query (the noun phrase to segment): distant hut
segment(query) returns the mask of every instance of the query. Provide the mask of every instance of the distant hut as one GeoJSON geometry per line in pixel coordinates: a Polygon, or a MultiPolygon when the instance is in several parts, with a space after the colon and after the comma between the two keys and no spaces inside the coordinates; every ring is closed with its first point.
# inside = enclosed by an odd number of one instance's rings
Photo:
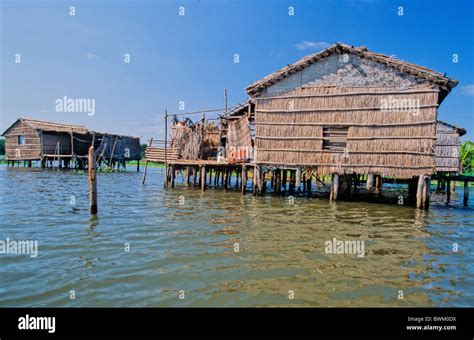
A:
{"type": "Polygon", "coordinates": [[[5,141],[5,160],[10,161],[27,161],[31,167],[31,161],[41,161],[43,167],[47,165],[48,161],[55,161],[61,166],[69,167],[72,160],[75,166],[76,160],[81,168],[86,160],[89,147],[93,144],[99,155],[108,161],[140,160],[140,145],[139,138],[115,135],[91,131],[83,126],[56,123],[23,118],[18,118],[3,134],[5,141]]]}
{"type": "Polygon", "coordinates": [[[393,57],[371,52],[365,47],[354,47],[338,43],[321,52],[310,55],[267,76],[247,87],[247,91],[255,105],[255,161],[257,166],[289,167],[309,167],[318,174],[332,174],[334,179],[332,189],[340,189],[338,182],[341,175],[367,174],[400,178],[410,178],[420,176],[417,205],[421,206],[423,202],[418,201],[436,167],[435,151],[437,108],[452,89],[458,82],[430,69],[405,62],[393,57]]]}
{"type": "Polygon", "coordinates": [[[93,132],[95,136],[95,141],[94,143],[97,155],[99,155],[100,159],[110,163],[111,162],[120,164],[124,166],[126,161],[135,160],[139,160],[141,157],[140,139],[136,137],[127,136],[112,134],[97,132],[93,132]]]}
{"type": "Polygon", "coordinates": [[[466,134],[466,129],[454,126],[442,121],[438,120],[436,127],[436,145],[435,149],[436,157],[436,173],[457,173],[461,171],[460,152],[460,137],[466,134]]]}
{"type": "Polygon", "coordinates": [[[46,122],[32,119],[18,118],[3,134],[5,141],[5,159],[8,161],[24,161],[45,160],[55,158],[67,161],[71,160],[74,155],[78,153],[83,155],[87,154],[87,145],[91,143],[92,137],[88,130],[84,126],[46,122]]]}

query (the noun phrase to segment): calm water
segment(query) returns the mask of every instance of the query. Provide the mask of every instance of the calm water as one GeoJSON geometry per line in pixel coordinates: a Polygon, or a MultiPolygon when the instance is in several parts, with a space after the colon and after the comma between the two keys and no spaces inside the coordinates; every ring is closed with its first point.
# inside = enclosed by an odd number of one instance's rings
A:
{"type": "Polygon", "coordinates": [[[451,207],[434,203],[428,212],[421,212],[409,207],[358,202],[331,203],[325,199],[296,198],[295,205],[288,204],[288,198],[243,196],[235,192],[205,191],[179,186],[173,190],[163,191],[161,169],[151,169],[145,187],[141,183],[143,173],[99,174],[99,216],[91,219],[88,212],[88,188],[86,174],[21,169],[10,169],[0,166],[0,240],[38,240],[39,252],[37,259],[26,255],[0,254],[0,306],[315,306],[474,306],[474,191],[471,187],[470,208],[462,208],[460,187],[451,207]],[[326,254],[324,242],[335,238],[339,240],[365,240],[365,256],[360,258],[352,254],[326,254]],[[185,299],[178,299],[179,290],[185,291],[185,299]],[[240,243],[240,252],[234,252],[234,243],[240,243]],[[453,252],[453,242],[459,245],[459,252],[453,252]],[[76,295],[74,301],[68,297],[72,289],[76,295]],[[404,300],[398,300],[399,290],[403,290],[404,300]],[[294,291],[294,300],[287,298],[290,290],[294,291]],[[75,196],[75,207],[71,205],[71,195],[75,196]],[[125,251],[125,243],[130,244],[130,252],[125,251]]]}

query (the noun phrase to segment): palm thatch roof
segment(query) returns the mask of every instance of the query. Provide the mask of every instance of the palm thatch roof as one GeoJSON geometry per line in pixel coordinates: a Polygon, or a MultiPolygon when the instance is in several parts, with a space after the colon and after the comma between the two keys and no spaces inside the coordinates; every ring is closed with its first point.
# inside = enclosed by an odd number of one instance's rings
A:
{"type": "Polygon", "coordinates": [[[52,132],[63,132],[72,133],[86,134],[90,131],[83,126],[67,124],[63,124],[43,121],[25,118],[18,118],[10,127],[6,129],[2,135],[8,134],[8,131],[20,121],[24,122],[26,124],[32,128],[38,130],[52,132]]]}
{"type": "Polygon", "coordinates": [[[468,131],[464,128],[456,126],[440,120],[436,120],[438,121],[436,122],[445,126],[453,129],[461,136],[465,135],[467,132],[468,131]]]}
{"type": "MultiPolygon", "coordinates": [[[[448,93],[458,84],[457,80],[448,77],[431,69],[403,61],[387,55],[371,52],[365,46],[359,47],[355,47],[340,43],[336,43],[323,51],[307,56],[292,64],[290,64],[275,72],[255,82],[246,88],[247,94],[254,96],[264,89],[293,74],[333,54],[340,54],[347,53],[356,55],[362,58],[368,59],[395,69],[402,73],[408,74],[416,77],[425,79],[440,86],[444,91],[448,93]]],[[[440,103],[444,97],[440,96],[440,103]]]]}

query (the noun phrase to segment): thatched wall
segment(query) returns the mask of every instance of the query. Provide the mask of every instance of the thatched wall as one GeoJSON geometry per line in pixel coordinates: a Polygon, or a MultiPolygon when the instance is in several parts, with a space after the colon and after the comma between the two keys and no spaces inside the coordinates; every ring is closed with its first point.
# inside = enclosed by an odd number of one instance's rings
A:
{"type": "Polygon", "coordinates": [[[42,154],[41,134],[37,130],[32,128],[27,124],[20,120],[12,127],[5,134],[5,160],[25,160],[40,159],[42,154]],[[25,144],[21,145],[19,143],[19,136],[23,136],[25,139],[25,144]]]}
{"type": "Polygon", "coordinates": [[[283,94],[276,93],[271,96],[261,96],[257,98],[255,117],[255,158],[257,163],[265,164],[305,166],[315,166],[318,172],[323,174],[338,173],[370,173],[407,178],[417,175],[433,174],[435,166],[434,147],[436,136],[436,115],[438,99],[438,90],[436,86],[415,86],[405,89],[386,87],[353,87],[316,86],[299,88],[283,94]],[[384,107],[384,103],[398,101],[416,103],[417,109],[408,111],[384,107]]]}
{"type": "Polygon", "coordinates": [[[183,122],[179,122],[172,127],[172,136],[171,147],[177,149],[179,159],[185,159],[194,160],[201,159],[201,152],[203,159],[216,156],[217,150],[220,143],[221,131],[219,127],[213,123],[206,121],[204,125],[204,131],[203,128],[203,123],[199,122],[194,125],[188,126],[183,122]]]}
{"type": "Polygon", "coordinates": [[[459,134],[454,127],[438,122],[437,125],[437,137],[435,150],[436,156],[436,172],[457,172],[461,171],[460,156],[460,138],[459,134]]]}

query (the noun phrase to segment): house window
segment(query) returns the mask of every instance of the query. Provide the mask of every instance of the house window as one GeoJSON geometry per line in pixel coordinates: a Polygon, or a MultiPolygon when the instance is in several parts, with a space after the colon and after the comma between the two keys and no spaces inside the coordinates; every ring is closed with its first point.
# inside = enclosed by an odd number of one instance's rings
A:
{"type": "Polygon", "coordinates": [[[347,147],[348,127],[328,126],[323,127],[323,150],[338,151],[344,151],[347,147]]]}
{"type": "Polygon", "coordinates": [[[19,135],[18,138],[18,144],[20,145],[24,145],[25,143],[25,136],[21,135],[19,135]]]}

